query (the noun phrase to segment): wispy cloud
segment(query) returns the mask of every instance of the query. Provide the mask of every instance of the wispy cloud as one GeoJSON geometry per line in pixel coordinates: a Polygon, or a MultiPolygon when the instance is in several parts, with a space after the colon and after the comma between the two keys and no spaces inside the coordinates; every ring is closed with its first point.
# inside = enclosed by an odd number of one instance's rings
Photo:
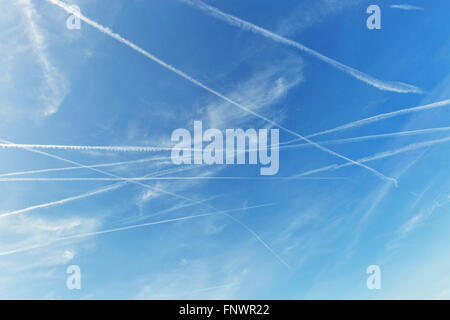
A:
{"type": "MultiPolygon", "coordinates": [[[[48,243],[52,243],[61,237],[69,235],[90,233],[98,229],[101,224],[98,219],[73,216],[68,218],[54,217],[49,218],[25,216],[17,219],[0,220],[0,230],[5,239],[0,246],[0,252],[8,252],[17,250],[17,253],[27,251],[22,249],[31,247],[40,248],[47,246],[48,243]],[[18,234],[22,237],[20,239],[16,238],[18,234]]],[[[69,257],[74,255],[74,250],[67,248],[69,241],[67,241],[64,251],[55,250],[37,251],[31,263],[23,266],[19,265],[15,265],[15,269],[28,268],[32,268],[42,265],[49,266],[66,263],[69,257]],[[69,254],[65,253],[67,250],[71,250],[69,254]]]]}
{"type": "Polygon", "coordinates": [[[45,105],[43,113],[46,116],[56,113],[61,103],[68,92],[67,82],[65,78],[57,68],[51,62],[46,51],[46,46],[43,34],[40,30],[36,21],[39,17],[39,16],[31,0],[19,0],[19,2],[22,6],[28,25],[28,34],[32,45],[33,51],[37,58],[42,69],[44,80],[44,84],[41,89],[40,99],[45,105]]]}
{"type": "MultiPolygon", "coordinates": [[[[297,57],[289,57],[284,59],[279,60],[276,66],[267,66],[247,79],[237,84],[236,88],[227,93],[227,97],[244,105],[251,106],[252,110],[267,115],[271,119],[277,119],[276,122],[281,122],[285,117],[284,110],[279,108],[272,108],[286,96],[290,90],[300,84],[303,80],[303,61],[297,57]]],[[[248,125],[250,121],[254,120],[253,116],[242,110],[230,109],[227,102],[218,101],[211,103],[204,108],[207,114],[209,127],[223,129],[234,127],[243,127],[248,125]]]]}
{"type": "Polygon", "coordinates": [[[436,209],[441,207],[450,200],[449,196],[448,195],[444,197],[444,200],[437,201],[433,203],[430,207],[420,211],[420,212],[415,215],[408,220],[399,230],[400,236],[404,236],[415,229],[416,228],[428,218],[433,214],[436,209]]]}
{"type": "Polygon", "coordinates": [[[178,69],[170,65],[141,48],[135,44],[116,33],[94,21],[86,17],[63,2],[58,0],[46,0],[60,7],[66,11],[78,17],[85,22],[107,35],[126,45],[136,51],[169,70],[173,72],[192,83],[229,103],[250,114],[303,140],[320,150],[324,152],[347,161],[355,165],[357,165],[371,172],[375,175],[384,180],[396,184],[396,180],[390,177],[388,177],[374,169],[335,152],[316,143],[294,131],[289,129],[249,108],[229,98],[209,87],[178,69]]]}
{"type": "Polygon", "coordinates": [[[399,227],[393,239],[392,239],[386,243],[386,250],[392,250],[398,247],[403,239],[407,238],[410,233],[411,233],[425,223],[425,221],[431,217],[435,212],[435,211],[445,207],[450,203],[450,195],[446,194],[441,194],[435,198],[431,204],[417,211],[405,222],[399,227]]]}
{"type": "Polygon", "coordinates": [[[330,16],[340,14],[345,9],[353,5],[359,4],[362,0],[348,0],[344,1],[336,0],[305,0],[299,2],[290,12],[288,16],[283,18],[278,24],[276,28],[276,33],[283,35],[297,34],[310,27],[323,21],[330,16]]]}
{"type": "Polygon", "coordinates": [[[233,26],[259,34],[267,38],[290,46],[305,52],[318,59],[354,77],[355,78],[381,90],[391,91],[401,93],[423,93],[420,88],[405,83],[380,80],[330,58],[298,42],[291,40],[251,23],[229,14],[225,13],[214,7],[210,6],[199,0],[179,0],[185,3],[202,10],[204,12],[233,26]]]}

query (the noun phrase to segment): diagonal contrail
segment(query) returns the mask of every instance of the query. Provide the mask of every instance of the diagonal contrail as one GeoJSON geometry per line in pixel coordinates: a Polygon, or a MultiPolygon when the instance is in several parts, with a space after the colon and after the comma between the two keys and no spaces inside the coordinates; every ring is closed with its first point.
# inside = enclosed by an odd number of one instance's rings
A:
{"type": "Polygon", "coordinates": [[[199,0],[179,0],[191,6],[199,9],[209,15],[219,19],[233,26],[256,33],[279,43],[285,44],[305,52],[318,59],[348,74],[361,81],[378,89],[400,93],[424,93],[420,88],[405,83],[380,80],[353,68],[343,64],[301,44],[301,43],[288,39],[256,25],[224,12],[199,0]]]}
{"type": "Polygon", "coordinates": [[[274,205],[275,204],[264,204],[250,207],[233,209],[220,211],[212,213],[208,213],[189,216],[152,222],[134,225],[105,230],[94,232],[73,235],[71,236],[61,237],[57,238],[52,241],[45,243],[37,245],[15,249],[8,251],[0,252],[0,256],[4,256],[27,251],[39,248],[48,246],[57,242],[82,238],[100,235],[110,233],[122,231],[156,225],[163,224],[180,221],[194,219],[204,217],[230,213],[231,212],[241,211],[246,209],[250,209],[266,207],[274,205]]]}
{"type": "Polygon", "coordinates": [[[227,97],[188,75],[182,71],[170,65],[141,48],[135,44],[116,33],[94,21],[88,18],[65,3],[59,0],[46,0],[53,4],[59,6],[67,12],[72,14],[98,30],[124,44],[171,71],[201,88],[209,92],[225,101],[254,116],[267,122],[272,125],[281,129],[307,142],[313,146],[327,153],[368,170],[380,178],[393,183],[397,186],[397,181],[393,178],[386,176],[374,169],[335,152],[322,146],[299,134],[258,113],[227,97]]]}

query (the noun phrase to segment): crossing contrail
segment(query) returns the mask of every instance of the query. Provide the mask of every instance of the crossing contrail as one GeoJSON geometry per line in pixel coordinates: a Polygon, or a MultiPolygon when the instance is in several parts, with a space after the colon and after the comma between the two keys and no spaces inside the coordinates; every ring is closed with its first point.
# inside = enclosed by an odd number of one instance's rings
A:
{"type": "Polygon", "coordinates": [[[27,213],[37,209],[40,209],[54,206],[63,204],[69,202],[86,198],[99,194],[114,190],[120,187],[126,183],[122,182],[123,183],[116,183],[112,185],[97,189],[93,191],[70,197],[64,199],[43,204],[28,207],[23,209],[12,211],[5,213],[0,213],[0,219],[10,216],[27,213]]]}
{"type": "MultiPolygon", "coordinates": [[[[84,169],[84,168],[77,166],[72,167],[54,168],[42,169],[23,171],[16,172],[12,172],[0,174],[0,177],[5,177],[23,175],[42,173],[57,172],[84,169]]],[[[149,158],[134,160],[118,162],[97,164],[95,165],[90,165],[89,167],[97,168],[102,167],[110,167],[114,166],[127,165],[155,161],[166,160],[170,157],[159,157],[157,158],[149,158]]]]}
{"type": "MultiPolygon", "coordinates": [[[[3,218],[9,216],[27,213],[38,209],[47,208],[90,197],[110,191],[118,189],[124,186],[128,183],[130,179],[117,179],[111,178],[110,180],[103,178],[84,178],[80,179],[76,178],[0,178],[0,181],[37,181],[105,181],[122,181],[122,182],[113,184],[108,186],[104,187],[79,195],[66,198],[59,200],[33,206],[0,214],[0,218],[3,218]]],[[[184,171],[189,169],[187,168],[176,168],[178,169],[161,170],[147,175],[141,178],[144,179],[148,179],[148,176],[151,175],[155,178],[162,175],[170,173],[184,171]]]]}
{"type": "MultiPolygon", "coordinates": [[[[331,145],[350,143],[372,140],[384,138],[397,137],[416,135],[444,132],[445,132],[450,130],[450,127],[439,127],[435,128],[431,128],[414,130],[395,132],[380,134],[371,135],[348,138],[329,140],[323,140],[318,142],[323,145],[326,145],[333,144],[331,145]]],[[[293,141],[289,141],[287,142],[282,142],[283,146],[280,146],[279,149],[293,149],[308,146],[308,144],[304,143],[298,144],[294,144],[290,145],[293,141]]]]}
{"type": "Polygon", "coordinates": [[[201,1],[195,0],[179,0],[195,8],[197,8],[209,15],[219,19],[231,25],[263,36],[274,41],[296,48],[348,74],[361,81],[378,89],[400,93],[423,93],[422,89],[415,86],[400,82],[386,81],[377,79],[371,76],[328,57],[298,42],[286,38],[282,36],[232,15],[221,11],[220,10],[201,1]]]}
{"type": "Polygon", "coordinates": [[[387,113],[385,113],[363,119],[351,122],[337,127],[332,129],[330,129],[313,134],[306,136],[309,138],[315,137],[326,134],[334,132],[340,131],[365,125],[385,119],[410,113],[422,111],[429,110],[437,108],[446,107],[450,106],[450,99],[436,102],[430,104],[409,108],[399,110],[387,113]]]}
{"type": "MultiPolygon", "coordinates": [[[[436,128],[432,128],[404,131],[379,134],[340,139],[317,141],[322,145],[331,145],[358,142],[376,139],[392,137],[416,135],[442,132],[450,130],[450,127],[438,127],[436,128]]],[[[83,169],[82,167],[74,166],[75,167],[54,168],[23,171],[0,174],[0,177],[4,177],[20,175],[65,171],[83,169]]],[[[94,168],[125,165],[164,160],[169,160],[171,156],[167,156],[163,157],[156,157],[118,162],[98,164],[89,166],[94,168]]],[[[289,144],[302,139],[296,139],[290,141],[284,142],[268,147],[252,149],[236,149],[236,152],[246,152],[263,150],[268,149],[291,149],[304,147],[310,145],[309,143],[295,144],[291,145],[289,144]]],[[[34,144],[14,144],[0,143],[0,147],[5,148],[24,149],[22,148],[41,149],[66,149],[67,146],[34,144]]],[[[145,151],[147,147],[128,146],[124,146],[119,149],[115,149],[114,151],[122,152],[132,150],[128,148],[136,148],[145,151]]],[[[83,150],[88,146],[77,146],[71,145],[69,149],[76,150],[83,150]]],[[[176,149],[183,149],[191,151],[199,150],[203,151],[202,149],[188,148],[173,148],[176,149]]],[[[103,149],[116,147],[100,146],[95,147],[89,146],[92,148],[96,148],[103,149]]],[[[219,152],[226,151],[226,149],[214,149],[219,152]]],[[[315,135],[319,135],[322,133],[317,133],[315,135]]]]}
{"type": "MultiPolygon", "coordinates": [[[[126,182],[135,181],[171,181],[194,180],[279,180],[292,179],[292,177],[259,177],[237,176],[195,176],[191,177],[181,176],[179,177],[151,177],[121,178],[113,178],[77,177],[70,177],[66,178],[62,177],[56,178],[0,178],[0,182],[69,182],[92,181],[122,181],[126,182]]],[[[349,179],[346,177],[297,177],[297,179],[308,180],[338,180],[349,179]]]]}
{"type": "Polygon", "coordinates": [[[266,117],[227,97],[204,84],[171,65],[163,61],[125,38],[85,16],[65,3],[59,0],[46,0],[53,4],[59,6],[67,12],[72,14],[103,33],[126,45],[132,49],[143,55],[167,69],[175,73],[181,77],[225,101],[254,116],[265,121],[270,124],[283,130],[303,140],[322,151],[368,170],[380,178],[393,183],[397,186],[397,182],[394,178],[388,177],[374,169],[324,147],[309,139],[289,129],[266,117]]]}
{"type": "MultiPolygon", "coordinates": [[[[369,162],[375,160],[381,159],[392,156],[402,153],[415,150],[450,141],[450,137],[446,137],[448,138],[439,139],[417,143],[414,143],[404,147],[394,150],[387,151],[383,152],[370,156],[359,159],[358,161],[363,162],[369,162]]],[[[308,171],[298,174],[292,176],[292,178],[301,176],[305,176],[316,173],[325,171],[334,170],[345,167],[351,165],[346,163],[344,164],[335,164],[327,166],[321,168],[308,171]]]]}
{"type": "MultiPolygon", "coordinates": [[[[55,159],[65,162],[87,169],[103,174],[110,177],[121,179],[124,178],[117,175],[96,168],[90,167],[81,163],[58,156],[45,152],[29,148],[24,147],[23,149],[46,156],[55,159]]],[[[218,209],[208,204],[206,204],[201,201],[192,199],[188,197],[171,192],[165,190],[160,188],[150,186],[146,184],[142,183],[138,181],[126,180],[130,183],[132,183],[154,191],[160,192],[183,200],[201,205],[216,211],[220,211],[218,209]]],[[[265,242],[259,236],[255,238],[265,247],[269,247],[269,245],[265,242]]],[[[282,264],[287,265],[287,264],[279,255],[274,255],[282,264]]],[[[227,213],[223,214],[227,216],[234,221],[236,219],[227,213]]],[[[0,143],[14,143],[9,141],[5,140],[0,140],[0,143]]],[[[239,225],[244,225],[241,221],[239,225]]],[[[247,225],[245,229],[250,229],[247,225]]],[[[256,234],[253,230],[252,233],[254,235],[256,234]]],[[[270,250],[271,254],[274,250],[270,250]]]]}
{"type": "Polygon", "coordinates": [[[212,213],[208,213],[188,216],[178,218],[162,220],[154,222],[145,223],[122,227],[110,229],[94,232],[78,234],[70,236],[62,237],[57,238],[49,242],[32,246],[24,247],[8,251],[0,252],[0,256],[4,256],[27,251],[48,246],[53,244],[57,242],[76,239],[94,236],[134,229],[146,227],[156,225],[187,220],[210,216],[225,214],[244,210],[249,209],[253,209],[271,206],[275,205],[272,203],[248,207],[225,210],[212,213]]]}

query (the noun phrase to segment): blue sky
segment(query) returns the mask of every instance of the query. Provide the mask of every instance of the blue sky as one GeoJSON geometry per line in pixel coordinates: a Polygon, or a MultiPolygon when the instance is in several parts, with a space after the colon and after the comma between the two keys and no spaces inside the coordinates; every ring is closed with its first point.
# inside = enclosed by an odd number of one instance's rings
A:
{"type": "MultiPolygon", "coordinates": [[[[168,152],[63,149],[50,146],[171,146],[170,135],[177,128],[193,129],[193,120],[202,120],[205,127],[223,130],[230,128],[277,128],[190,82],[83,20],[79,30],[65,27],[70,14],[50,1],[24,0],[0,1],[0,138],[7,143],[40,145],[44,147],[3,146],[0,151],[0,298],[77,299],[231,299],[347,299],[450,298],[449,211],[449,144],[450,54],[448,1],[283,0],[205,1],[209,5],[314,50],[314,54],[214,13],[201,3],[172,0],[81,0],[64,2],[79,5],[82,14],[219,93],[270,120],[301,135],[312,135],[350,123],[350,127],[310,137],[314,141],[341,155],[359,161],[387,177],[397,179],[398,186],[362,168],[301,141],[291,142],[292,147],[280,149],[280,170],[274,179],[261,179],[258,166],[173,165],[168,152]],[[247,180],[155,180],[138,183],[110,181],[20,181],[9,178],[68,178],[149,177],[253,177],[247,180]],[[66,289],[66,268],[78,264],[82,277],[82,290],[66,289]],[[368,30],[366,8],[373,3],[381,6],[381,30],[368,30]],[[382,290],[366,289],[367,266],[381,266],[382,290]],[[359,125],[355,121],[400,110],[408,111],[359,125]],[[115,229],[164,220],[174,221],[124,230],[115,229]],[[17,174],[21,172],[81,166],[85,168],[17,174]],[[284,179],[319,169],[307,177],[324,179],[284,179]],[[97,167],[96,171],[85,167],[118,162],[122,164],[97,167]],[[354,69],[348,69],[336,67],[337,62],[354,69]],[[415,112],[409,109],[428,105],[415,112]]],[[[299,138],[280,129],[280,143],[299,138]]]]}

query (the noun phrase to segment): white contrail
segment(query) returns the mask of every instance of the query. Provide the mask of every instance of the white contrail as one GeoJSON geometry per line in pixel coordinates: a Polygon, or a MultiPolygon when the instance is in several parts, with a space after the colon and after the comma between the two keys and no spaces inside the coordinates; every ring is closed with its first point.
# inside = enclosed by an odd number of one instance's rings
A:
{"type": "MultiPolygon", "coordinates": [[[[381,159],[392,156],[402,153],[438,144],[443,143],[450,141],[450,137],[446,137],[448,138],[439,139],[417,143],[411,144],[405,147],[399,148],[399,149],[382,152],[377,154],[359,159],[358,161],[363,162],[367,162],[375,160],[381,159]]],[[[351,165],[346,163],[341,165],[335,164],[312,170],[299,174],[292,176],[292,178],[302,176],[306,176],[312,174],[331,170],[335,170],[341,168],[351,165]]]]}
{"type": "Polygon", "coordinates": [[[224,12],[201,1],[181,0],[183,2],[191,6],[199,9],[211,16],[219,19],[233,26],[259,34],[267,38],[275,41],[279,43],[285,44],[305,52],[318,59],[350,75],[359,80],[380,90],[391,91],[401,93],[424,93],[420,88],[405,83],[380,80],[353,68],[343,64],[301,44],[301,43],[288,39],[256,25],[224,12]]]}
{"type": "Polygon", "coordinates": [[[235,217],[228,214],[225,214],[237,223],[239,224],[245,229],[249,232],[254,235],[254,236],[259,242],[263,244],[265,248],[283,264],[288,268],[291,269],[290,265],[285,262],[266,242],[255,232],[246,225],[236,218],[235,217]]]}
{"type": "Polygon", "coordinates": [[[50,207],[63,204],[69,202],[86,198],[99,194],[114,190],[120,187],[127,182],[123,183],[118,183],[108,186],[89,192],[67,198],[60,200],[42,204],[37,205],[28,207],[23,209],[12,211],[0,214],[0,219],[10,216],[15,215],[27,213],[34,210],[39,209],[50,207]]]}
{"type": "Polygon", "coordinates": [[[405,10],[424,10],[424,8],[422,7],[412,5],[404,4],[400,4],[396,5],[392,5],[389,7],[394,8],[405,10]]]}
{"type": "MultiPolygon", "coordinates": [[[[434,133],[449,131],[450,127],[440,127],[436,128],[432,128],[413,130],[388,133],[371,135],[340,139],[328,140],[324,140],[318,142],[323,145],[333,144],[331,145],[350,143],[372,140],[383,138],[396,137],[434,133]]],[[[279,149],[287,149],[303,147],[308,146],[306,143],[289,145],[284,145],[294,141],[289,142],[284,142],[283,145],[285,146],[280,146],[279,149]]]]}
{"type": "MultiPolygon", "coordinates": [[[[36,153],[44,155],[48,157],[52,158],[69,163],[109,176],[115,178],[122,179],[122,177],[116,175],[96,168],[93,168],[75,161],[71,160],[58,156],[45,152],[29,148],[24,147],[23,149],[36,153]]],[[[219,210],[212,206],[204,203],[200,201],[189,198],[185,196],[170,192],[156,187],[152,187],[146,184],[144,184],[138,181],[134,181],[126,180],[129,182],[143,187],[148,189],[166,194],[178,198],[191,202],[199,204],[214,210],[219,212],[219,210]]],[[[267,243],[263,242],[259,236],[256,239],[266,247],[268,246],[267,243]]],[[[287,263],[283,260],[277,255],[274,256],[281,262],[286,265],[287,263]]],[[[5,143],[13,143],[6,140],[0,140],[0,142],[5,143]]],[[[227,216],[233,220],[232,216],[227,213],[223,214],[227,216]]],[[[256,234],[253,230],[251,234],[256,234]]],[[[246,226],[247,229],[251,229],[250,228],[246,226]]],[[[242,221],[240,224],[243,225],[242,221]]]]}
{"type": "Polygon", "coordinates": [[[71,145],[50,145],[28,144],[0,144],[0,148],[24,148],[22,147],[41,149],[52,149],[73,150],[82,151],[87,150],[91,151],[93,150],[97,151],[120,152],[149,152],[170,151],[178,148],[168,147],[159,147],[137,146],[93,146],[71,145]]]}
{"type": "Polygon", "coordinates": [[[409,108],[399,110],[387,113],[385,113],[363,119],[351,122],[337,127],[332,129],[330,129],[313,134],[306,136],[309,138],[315,137],[329,133],[340,131],[365,125],[382,120],[393,117],[398,116],[409,113],[416,112],[438,108],[450,106],[450,99],[441,101],[435,102],[430,104],[409,108]]]}
{"type": "MultiPolygon", "coordinates": [[[[117,178],[106,178],[84,177],[52,178],[0,178],[0,182],[69,182],[92,181],[122,181],[126,182],[137,181],[169,181],[192,180],[281,180],[290,179],[293,177],[257,177],[235,176],[189,176],[191,177],[183,176],[177,177],[157,177],[117,178]]],[[[349,179],[346,177],[297,177],[297,179],[308,180],[338,180],[349,179]]]]}
{"type": "Polygon", "coordinates": [[[86,17],[63,2],[59,0],[46,0],[62,8],[67,12],[76,16],[88,24],[109,36],[124,44],[164,67],[201,88],[209,92],[227,102],[250,114],[267,122],[309,143],[315,147],[327,153],[352,163],[368,170],[380,178],[394,183],[396,186],[397,182],[395,179],[386,176],[374,169],[363,164],[357,162],[345,156],[339,154],[316,143],[301,135],[287,128],[282,126],[276,122],[252,110],[214,90],[188,75],[182,71],[166,63],[118,34],[113,32],[109,29],[86,17]]]}
{"type": "MultiPolygon", "coordinates": [[[[23,171],[0,174],[0,177],[5,177],[21,175],[35,174],[40,173],[57,172],[74,170],[85,169],[76,165],[72,167],[54,168],[23,171]]],[[[158,157],[156,158],[149,158],[134,160],[118,162],[110,163],[105,163],[88,166],[91,167],[98,168],[101,167],[109,167],[116,166],[133,164],[153,161],[166,160],[170,157],[158,157]]]]}
{"type": "MultiPolygon", "coordinates": [[[[122,181],[124,182],[117,183],[104,187],[79,195],[66,198],[59,200],[46,203],[8,212],[0,214],[0,218],[3,218],[9,216],[26,213],[39,209],[46,208],[82,199],[86,198],[120,188],[126,185],[129,179],[114,179],[113,181],[122,181]]],[[[0,178],[0,181],[8,181],[8,179],[13,179],[9,181],[90,181],[112,181],[98,178],[90,178],[73,180],[73,178],[64,179],[58,178],[15,178],[0,178]]],[[[188,170],[185,168],[181,169],[169,170],[164,170],[158,171],[154,173],[148,174],[155,176],[167,174],[168,171],[172,171],[176,172],[188,170]]],[[[145,179],[148,175],[142,177],[145,179]]]]}
{"type": "Polygon", "coordinates": [[[0,252],[0,256],[10,255],[16,253],[23,252],[35,249],[48,246],[57,242],[100,235],[122,231],[156,225],[163,224],[180,221],[187,220],[216,215],[225,214],[232,212],[241,211],[247,209],[252,209],[266,207],[274,205],[273,203],[269,203],[271,204],[266,204],[243,208],[239,208],[215,212],[189,216],[152,222],[128,226],[94,232],[73,235],[71,236],[61,237],[57,238],[52,241],[45,243],[27,247],[20,248],[8,251],[0,252]]]}
{"type": "MultiPolygon", "coordinates": [[[[436,128],[433,128],[396,132],[349,138],[330,140],[317,141],[322,145],[331,145],[357,142],[376,139],[400,136],[404,136],[424,134],[441,132],[450,130],[450,127],[440,127],[436,128]]],[[[57,168],[41,169],[0,174],[0,177],[6,177],[11,176],[32,174],[65,171],[83,169],[83,167],[75,166],[73,167],[57,168]]],[[[236,149],[236,152],[246,152],[263,150],[268,149],[272,150],[273,149],[290,149],[303,147],[311,145],[307,143],[288,145],[291,143],[302,139],[296,139],[289,141],[280,143],[269,147],[253,149],[236,149]]],[[[170,159],[170,155],[163,157],[156,157],[134,160],[93,165],[89,165],[96,168],[134,164],[152,161],[166,160],[170,159]]],[[[16,148],[47,149],[57,149],[64,146],[30,144],[14,144],[0,143],[0,147],[7,148],[16,148]]],[[[130,150],[129,148],[138,148],[143,150],[147,147],[124,146],[114,151],[121,151],[119,152],[130,150]]],[[[69,146],[74,150],[82,150],[87,146],[69,146]]],[[[195,151],[195,148],[186,148],[186,150],[195,151]]],[[[226,151],[225,149],[215,149],[219,152],[226,151]]],[[[97,148],[111,148],[106,146],[100,146],[97,148]]]]}

